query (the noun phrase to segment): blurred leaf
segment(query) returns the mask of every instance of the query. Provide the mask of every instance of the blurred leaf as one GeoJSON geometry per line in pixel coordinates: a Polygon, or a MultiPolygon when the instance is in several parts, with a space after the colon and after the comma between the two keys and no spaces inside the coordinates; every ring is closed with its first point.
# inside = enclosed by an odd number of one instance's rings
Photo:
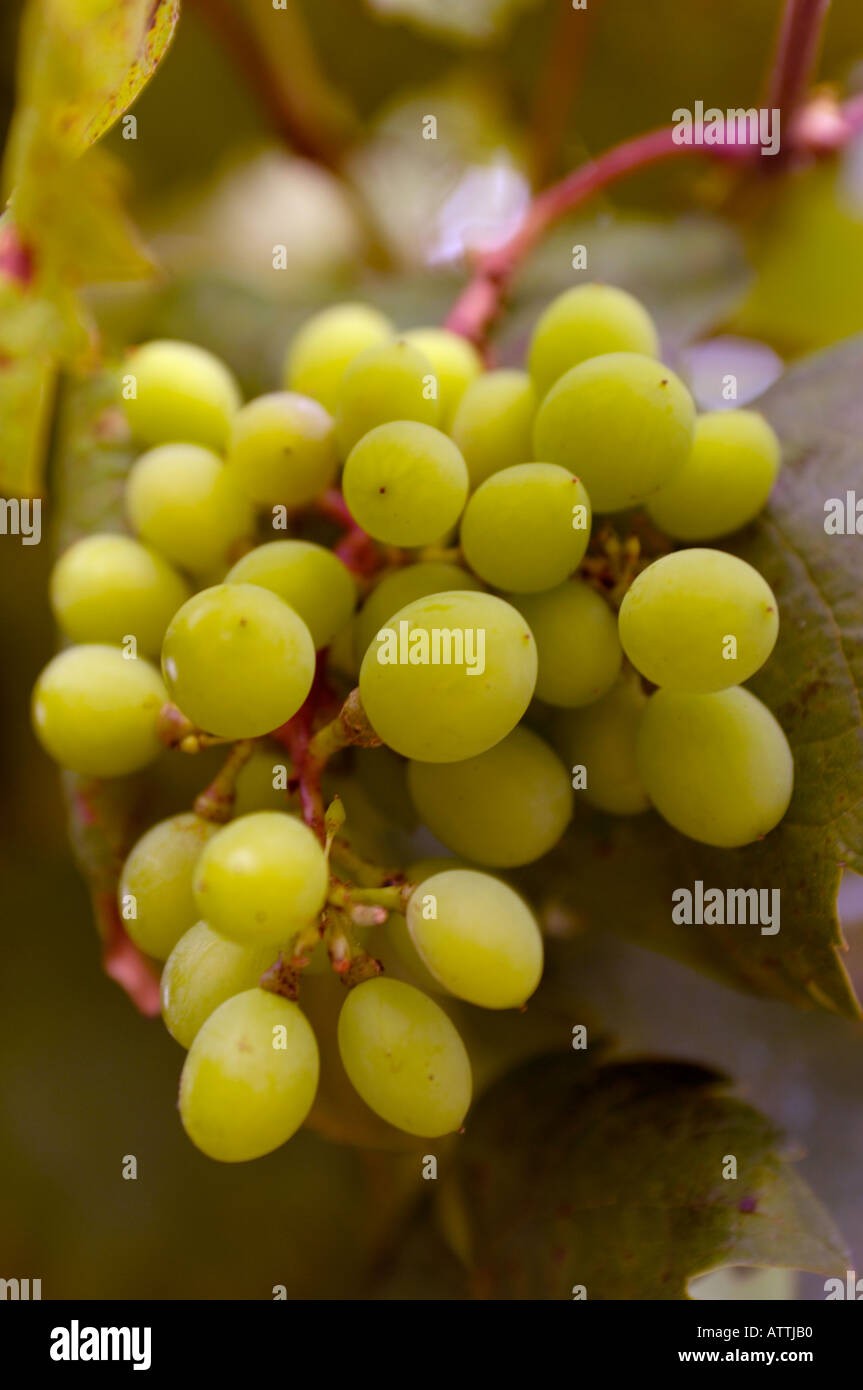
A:
{"type": "Polygon", "coordinates": [[[761,842],[735,850],[715,850],[678,834],[652,813],[637,818],[577,817],[563,844],[532,874],[537,887],[591,924],[611,925],[640,944],[666,952],[735,986],[805,1007],[820,1006],[856,1018],[860,1009],[839,956],[842,945],[835,903],[843,864],[863,869],[863,662],[860,537],[825,534],[825,503],[859,486],[863,427],[863,338],[858,338],[793,368],[756,403],[778,430],[784,449],[784,469],[767,511],[727,546],[761,571],[778,598],[781,616],[779,640],[770,661],[749,683],[780,719],[795,757],[795,793],[785,820],[761,842]],[[701,879],[707,887],[762,887],[781,891],[781,931],[763,936],[757,926],[675,926],[671,920],[672,891],[701,879]]]}
{"type": "Polygon", "coordinates": [[[441,34],[449,38],[470,42],[488,42],[500,37],[516,12],[538,4],[540,0],[367,0],[370,8],[382,17],[408,20],[419,28],[441,34]]]}
{"type": "Polygon", "coordinates": [[[475,1293],[484,1299],[573,1299],[573,1286],[584,1285],[588,1300],[684,1299],[688,1278],[728,1264],[782,1266],[833,1274],[844,1271],[848,1259],[840,1236],[828,1214],[776,1150],[781,1136],[774,1126],[746,1104],[723,1094],[725,1079],[699,1066],[662,1061],[621,1063],[599,1067],[574,1053],[532,1061],[497,1084],[474,1110],[459,1161],[458,1186],[470,1230],[475,1293]],[[728,1155],[736,1158],[736,1179],[722,1176],[728,1155]]]}

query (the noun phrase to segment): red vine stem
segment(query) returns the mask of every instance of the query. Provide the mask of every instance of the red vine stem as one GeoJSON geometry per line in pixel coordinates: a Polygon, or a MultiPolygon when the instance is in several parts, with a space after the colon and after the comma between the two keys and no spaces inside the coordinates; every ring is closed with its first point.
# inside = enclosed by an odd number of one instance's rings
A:
{"type": "Polygon", "coordinates": [[[766,102],[769,107],[780,110],[782,127],[788,129],[798,107],[803,102],[816,66],[824,24],[832,0],[788,0],[784,10],[768,81],[766,102]]]}

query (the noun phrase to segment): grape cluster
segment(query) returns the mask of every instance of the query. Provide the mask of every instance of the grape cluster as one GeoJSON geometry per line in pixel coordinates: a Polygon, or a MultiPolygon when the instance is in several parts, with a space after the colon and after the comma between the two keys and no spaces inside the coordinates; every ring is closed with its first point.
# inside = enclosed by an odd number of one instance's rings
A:
{"type": "Polygon", "coordinates": [[[185,1130],[203,1152],[224,1162],[251,1159],[282,1145],[305,1121],[314,1105],[321,1066],[315,1032],[297,998],[329,964],[349,987],[338,1014],[337,1047],[346,1075],[371,1112],[410,1135],[435,1137],[460,1128],[471,1100],[471,1063],[448,1006],[457,999],[490,1010],[522,1008],[541,980],[544,947],[536,917],[520,895],[492,870],[511,870],[539,859],[559,842],[572,816],[575,786],[589,805],[618,816],[654,808],[680,832],[711,845],[740,846],[768,833],[784,815],[792,789],[792,755],[774,715],[741,685],[769,657],[778,632],[777,602],[765,580],[743,560],[705,545],[747,524],[765,503],[779,468],[779,443],[761,416],[746,410],[697,415],[686,385],[658,359],[657,331],[643,306],[620,289],[588,284],[557,297],[535,325],[525,369],[486,369],[474,347],[450,331],[426,327],[399,335],[380,312],[358,303],[327,308],[301,327],[286,355],[283,388],[244,404],[231,371],[207,351],[184,342],[152,341],[130,355],[121,396],[132,435],[142,448],[125,483],[127,533],[87,536],[61,555],[51,577],[51,606],[68,644],[42,671],[33,694],[34,727],[45,749],[65,768],[97,780],[136,772],[167,749],[235,744],[212,795],[149,829],[127,855],[118,897],[128,934],[142,953],[162,963],[162,1013],[170,1033],[187,1051],[178,1101],[185,1130]],[[357,743],[373,749],[381,782],[394,776],[423,824],[455,856],[391,869],[374,858],[335,798],[324,816],[324,798],[350,776],[357,743]],[[646,565],[631,534],[623,545],[605,516],[642,508],[668,540],[646,565]],[[307,538],[309,520],[338,534],[307,538]],[[280,513],[291,538],[272,539],[280,513]],[[285,789],[275,781],[288,750],[285,789]]]}

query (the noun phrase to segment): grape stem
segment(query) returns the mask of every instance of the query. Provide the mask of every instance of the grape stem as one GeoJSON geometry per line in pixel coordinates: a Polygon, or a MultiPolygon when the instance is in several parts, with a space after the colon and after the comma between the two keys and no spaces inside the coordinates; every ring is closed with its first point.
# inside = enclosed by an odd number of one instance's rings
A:
{"type": "Polygon", "coordinates": [[[255,746],[255,740],[249,739],[235,743],[226,761],[211,783],[199,794],[194,803],[194,813],[204,819],[219,823],[227,822],[231,818],[236,794],[236,783],[238,775],[249,759],[255,746]]]}
{"type": "Polygon", "coordinates": [[[347,840],[337,836],[332,843],[332,858],[348,871],[352,880],[364,887],[386,886],[401,881],[404,877],[400,870],[377,865],[364,859],[347,840]]]}

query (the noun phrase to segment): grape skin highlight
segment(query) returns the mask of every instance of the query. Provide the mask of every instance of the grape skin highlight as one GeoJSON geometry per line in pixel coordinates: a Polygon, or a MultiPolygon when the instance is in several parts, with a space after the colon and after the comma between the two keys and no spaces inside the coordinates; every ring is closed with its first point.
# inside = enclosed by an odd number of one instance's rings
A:
{"type": "Polygon", "coordinates": [[[654,684],[678,690],[705,693],[730,687],[748,679],[764,664],[774,647],[778,632],[778,605],[772,590],[757,570],[739,558],[718,550],[700,548],[679,551],[661,558],[642,571],[625,595],[618,618],[621,642],[631,663],[654,684]]]}

